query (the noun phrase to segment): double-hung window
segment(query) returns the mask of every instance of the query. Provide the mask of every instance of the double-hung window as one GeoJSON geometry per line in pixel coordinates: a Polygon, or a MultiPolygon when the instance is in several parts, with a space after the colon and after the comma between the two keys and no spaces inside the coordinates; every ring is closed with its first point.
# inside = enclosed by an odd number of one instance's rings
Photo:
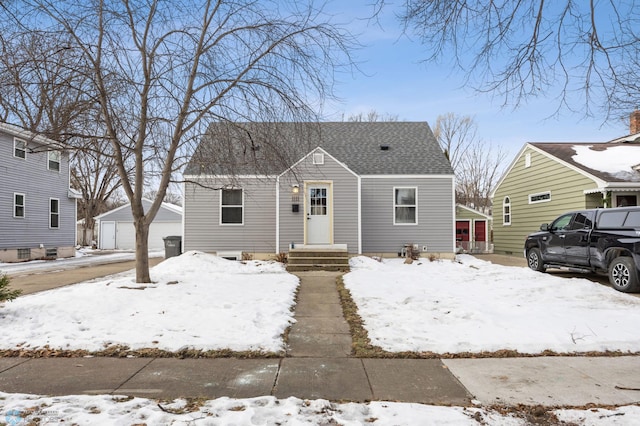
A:
{"type": "Polygon", "coordinates": [[[244,198],[242,189],[223,189],[221,192],[221,225],[242,225],[244,221],[244,208],[243,204],[244,198]]]}
{"type": "Polygon", "coordinates": [[[26,157],[27,146],[27,142],[24,140],[18,138],[14,138],[14,157],[25,159],[26,157]]]}
{"type": "Polygon", "coordinates": [[[60,151],[48,151],[48,169],[51,170],[56,171],[60,171],[60,157],[61,159],[60,151]]]}
{"type": "Polygon", "coordinates": [[[23,194],[18,193],[14,193],[14,212],[13,216],[16,218],[24,218],[25,216],[25,195],[23,194]]]}
{"type": "Polygon", "coordinates": [[[417,187],[396,187],[394,190],[394,225],[398,225],[417,224],[417,187]]]}
{"type": "Polygon", "coordinates": [[[50,228],[56,229],[59,228],[59,199],[51,198],[50,199],[50,211],[49,209],[50,225],[49,223],[50,228]]]}

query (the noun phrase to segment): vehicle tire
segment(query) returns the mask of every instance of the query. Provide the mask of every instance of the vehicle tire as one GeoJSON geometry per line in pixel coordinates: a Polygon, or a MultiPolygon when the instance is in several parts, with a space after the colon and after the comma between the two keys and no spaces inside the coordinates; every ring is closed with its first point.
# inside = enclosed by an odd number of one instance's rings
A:
{"type": "Polygon", "coordinates": [[[530,269],[540,272],[545,272],[546,269],[543,262],[540,250],[537,248],[532,248],[527,251],[527,263],[530,269]]]}
{"type": "Polygon", "coordinates": [[[638,272],[632,257],[616,257],[611,263],[609,267],[609,273],[608,271],[609,280],[614,289],[627,293],[632,293],[640,291],[640,283],[638,279],[638,272]]]}

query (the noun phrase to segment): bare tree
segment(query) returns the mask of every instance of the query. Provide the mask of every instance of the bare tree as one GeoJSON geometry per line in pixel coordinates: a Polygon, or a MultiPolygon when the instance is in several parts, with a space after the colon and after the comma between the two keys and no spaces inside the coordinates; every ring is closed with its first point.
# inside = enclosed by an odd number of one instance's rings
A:
{"type": "Polygon", "coordinates": [[[495,149],[490,143],[483,142],[477,135],[477,125],[471,116],[459,116],[453,113],[447,113],[437,117],[434,130],[434,134],[444,152],[451,164],[456,177],[456,202],[486,213],[490,213],[491,205],[490,194],[497,183],[503,169],[506,153],[499,148],[495,149]]]}
{"type": "Polygon", "coordinates": [[[89,94],[90,80],[77,64],[83,60],[78,52],[69,48],[68,36],[57,33],[47,33],[40,31],[25,32],[3,32],[0,36],[0,117],[2,121],[18,123],[24,128],[43,135],[74,149],[70,156],[71,166],[71,185],[83,195],[78,204],[78,217],[84,219],[81,244],[86,245],[93,239],[94,217],[106,210],[109,197],[121,184],[108,142],[97,137],[105,132],[100,124],[98,106],[89,94]]]}
{"type": "MultiPolygon", "coordinates": [[[[334,73],[339,66],[351,64],[348,34],[332,24],[316,5],[263,0],[176,0],[169,2],[157,0],[125,0],[80,2],[69,0],[22,0],[2,4],[2,34],[42,32],[67,41],[59,48],[73,51],[79,60],[69,67],[89,79],[90,85],[82,90],[97,106],[104,137],[110,144],[124,193],[131,203],[136,235],[136,281],[150,282],[148,254],[148,231],[171,182],[176,179],[187,155],[212,121],[291,121],[316,119],[323,100],[330,96],[334,73]],[[157,183],[157,194],[148,212],[143,210],[142,197],[149,182],[157,183]]],[[[69,87],[65,81],[59,81],[60,87],[69,87]]]]}
{"type": "MultiPolygon", "coordinates": [[[[468,79],[467,83],[482,91],[489,91],[502,96],[505,105],[517,105],[529,98],[544,95],[556,97],[558,109],[565,107],[591,115],[593,106],[601,108],[607,117],[621,111],[625,115],[640,104],[640,3],[634,1],[622,2],[618,0],[551,1],[537,0],[405,0],[400,13],[407,31],[417,35],[428,50],[426,61],[441,59],[465,72],[468,79]]],[[[376,4],[378,8],[384,6],[385,0],[379,0],[376,4]]]]}
{"type": "Polygon", "coordinates": [[[82,194],[82,198],[78,204],[78,217],[83,218],[81,245],[89,245],[93,239],[95,223],[94,217],[109,210],[108,201],[117,190],[121,187],[121,183],[113,156],[108,154],[112,151],[107,141],[100,139],[95,139],[84,144],[84,149],[75,151],[72,159],[71,178],[71,186],[82,194]]]}
{"type": "Polygon", "coordinates": [[[371,110],[366,114],[361,112],[356,114],[352,114],[347,117],[345,121],[343,116],[343,121],[354,122],[393,122],[398,121],[398,116],[393,114],[385,113],[380,113],[375,110],[371,110]]]}

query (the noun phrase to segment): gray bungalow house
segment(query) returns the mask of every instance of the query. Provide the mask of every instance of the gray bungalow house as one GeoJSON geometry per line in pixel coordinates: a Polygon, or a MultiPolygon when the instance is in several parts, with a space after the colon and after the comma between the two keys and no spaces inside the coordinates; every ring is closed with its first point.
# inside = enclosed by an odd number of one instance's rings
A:
{"type": "Polygon", "coordinates": [[[63,144],[32,133],[13,125],[0,122],[0,157],[2,164],[0,175],[0,261],[11,262],[43,258],[71,257],[75,255],[76,229],[76,200],[81,195],[70,189],[70,179],[69,156],[63,144]]]}
{"type": "Polygon", "coordinates": [[[344,248],[351,254],[398,256],[408,244],[418,246],[421,251],[445,257],[453,256],[455,249],[455,218],[454,173],[426,122],[324,122],[320,123],[233,123],[212,125],[196,150],[184,172],[184,221],[183,250],[201,250],[232,258],[247,252],[255,258],[267,258],[279,253],[287,253],[291,247],[344,248]]]}

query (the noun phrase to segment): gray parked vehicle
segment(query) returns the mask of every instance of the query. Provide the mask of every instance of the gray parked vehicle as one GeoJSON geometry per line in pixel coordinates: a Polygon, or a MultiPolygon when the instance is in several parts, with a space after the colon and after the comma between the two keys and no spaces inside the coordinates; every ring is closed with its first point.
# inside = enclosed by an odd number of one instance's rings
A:
{"type": "Polygon", "coordinates": [[[640,207],[621,207],[619,208],[582,210],[565,213],[549,224],[542,224],[539,231],[528,236],[526,240],[524,250],[528,265],[531,269],[542,272],[549,268],[558,268],[584,272],[607,272],[611,284],[616,290],[629,293],[640,291],[639,271],[640,265],[640,207]]]}

